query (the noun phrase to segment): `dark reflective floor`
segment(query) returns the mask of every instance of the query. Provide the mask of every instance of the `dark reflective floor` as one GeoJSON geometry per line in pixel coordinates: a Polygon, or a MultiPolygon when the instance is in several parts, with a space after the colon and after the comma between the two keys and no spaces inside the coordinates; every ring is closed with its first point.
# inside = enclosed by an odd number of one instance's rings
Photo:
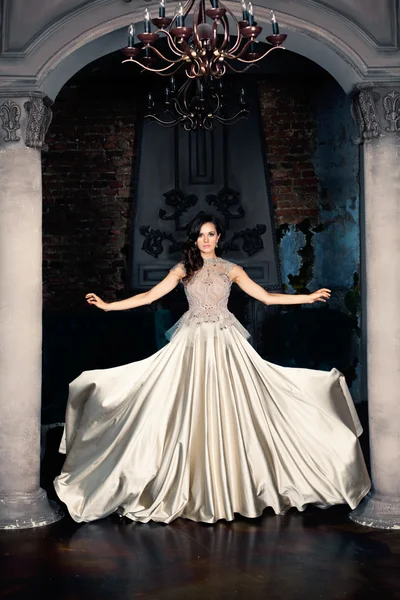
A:
{"type": "Polygon", "coordinates": [[[67,518],[54,525],[34,530],[0,532],[0,599],[52,598],[63,600],[127,600],[139,598],[167,600],[267,599],[272,600],[355,599],[364,600],[380,598],[387,600],[400,599],[400,531],[378,531],[358,526],[349,521],[345,507],[335,507],[326,511],[311,508],[302,514],[294,511],[281,518],[267,511],[260,519],[238,518],[235,522],[209,525],[178,519],[169,525],[155,524],[138,524],[114,517],[89,524],[79,525],[67,518]]]}

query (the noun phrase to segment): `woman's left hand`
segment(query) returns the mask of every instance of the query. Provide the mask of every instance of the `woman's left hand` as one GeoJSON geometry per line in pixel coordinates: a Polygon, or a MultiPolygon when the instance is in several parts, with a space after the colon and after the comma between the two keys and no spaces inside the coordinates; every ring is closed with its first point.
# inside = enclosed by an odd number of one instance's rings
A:
{"type": "Polygon", "coordinates": [[[312,293],[308,296],[309,300],[309,303],[313,303],[318,301],[325,302],[330,299],[331,294],[331,290],[330,290],[326,288],[322,288],[312,293]]]}

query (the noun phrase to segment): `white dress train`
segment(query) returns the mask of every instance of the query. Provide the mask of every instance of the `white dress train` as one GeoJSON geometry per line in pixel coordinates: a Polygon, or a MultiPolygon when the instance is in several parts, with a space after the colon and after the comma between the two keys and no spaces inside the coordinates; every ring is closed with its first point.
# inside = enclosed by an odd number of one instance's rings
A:
{"type": "Polygon", "coordinates": [[[306,369],[281,367],[263,360],[247,341],[248,333],[227,308],[233,263],[219,258],[206,260],[202,269],[184,286],[190,308],[169,333],[171,343],[146,359],[115,368],[84,372],[71,383],[61,450],[67,454],[61,474],[55,479],[55,488],[60,499],[66,504],[73,519],[79,522],[99,519],[115,512],[139,522],[157,521],[167,523],[178,517],[211,523],[220,519],[233,520],[236,512],[249,518],[259,516],[267,506],[281,514],[293,506],[302,511],[309,503],[324,508],[345,502],[353,509],[371,488],[358,438],[362,430],[343,375],[335,369],[328,372],[306,369]]]}

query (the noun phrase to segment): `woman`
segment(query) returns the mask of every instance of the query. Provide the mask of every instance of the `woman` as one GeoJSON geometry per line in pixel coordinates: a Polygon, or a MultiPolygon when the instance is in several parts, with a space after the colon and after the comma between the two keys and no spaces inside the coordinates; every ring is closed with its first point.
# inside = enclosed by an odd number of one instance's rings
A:
{"type": "Polygon", "coordinates": [[[257,518],[268,505],[279,515],[294,507],[301,511],[310,503],[325,508],[338,503],[348,503],[353,509],[370,489],[370,482],[357,437],[361,429],[344,377],[335,368],[331,372],[281,367],[263,360],[246,340],[249,334],[226,308],[232,281],[249,295],[266,304],[298,304],[329,300],[330,290],[323,288],[309,295],[271,294],[250,279],[242,268],[217,256],[222,230],[217,218],[203,214],[193,221],[185,245],[183,262],[175,266],[163,281],[150,290],[118,302],[106,303],[93,293],[86,294],[87,303],[105,311],[130,309],[154,302],[183,282],[190,309],[167,334],[171,343],[147,359],[112,369],[84,372],[71,383],[62,449],[67,455],[62,472],[55,482],[56,491],[75,521],[92,521],[116,512],[134,521],[147,522],[151,520],[167,523],[178,517],[211,523],[220,519],[233,520],[235,513],[257,518]]]}

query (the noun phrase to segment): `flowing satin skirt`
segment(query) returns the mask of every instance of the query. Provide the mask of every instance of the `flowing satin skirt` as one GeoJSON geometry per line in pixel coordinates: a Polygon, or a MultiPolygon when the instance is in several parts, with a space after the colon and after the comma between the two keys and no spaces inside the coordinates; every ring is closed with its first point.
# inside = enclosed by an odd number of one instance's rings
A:
{"type": "Polygon", "coordinates": [[[323,508],[346,502],[353,509],[370,490],[370,482],[358,440],[361,427],[343,375],[335,369],[330,372],[281,367],[263,360],[247,341],[239,327],[222,327],[217,323],[181,326],[168,345],[147,359],[116,368],[84,372],[71,384],[62,449],[67,454],[61,475],[55,479],[55,488],[60,499],[66,504],[73,519],[79,522],[99,519],[115,512],[139,522],[157,521],[167,523],[179,517],[210,523],[220,519],[233,520],[235,513],[256,518],[269,506],[279,515],[292,507],[302,510],[311,503],[323,508]]]}

